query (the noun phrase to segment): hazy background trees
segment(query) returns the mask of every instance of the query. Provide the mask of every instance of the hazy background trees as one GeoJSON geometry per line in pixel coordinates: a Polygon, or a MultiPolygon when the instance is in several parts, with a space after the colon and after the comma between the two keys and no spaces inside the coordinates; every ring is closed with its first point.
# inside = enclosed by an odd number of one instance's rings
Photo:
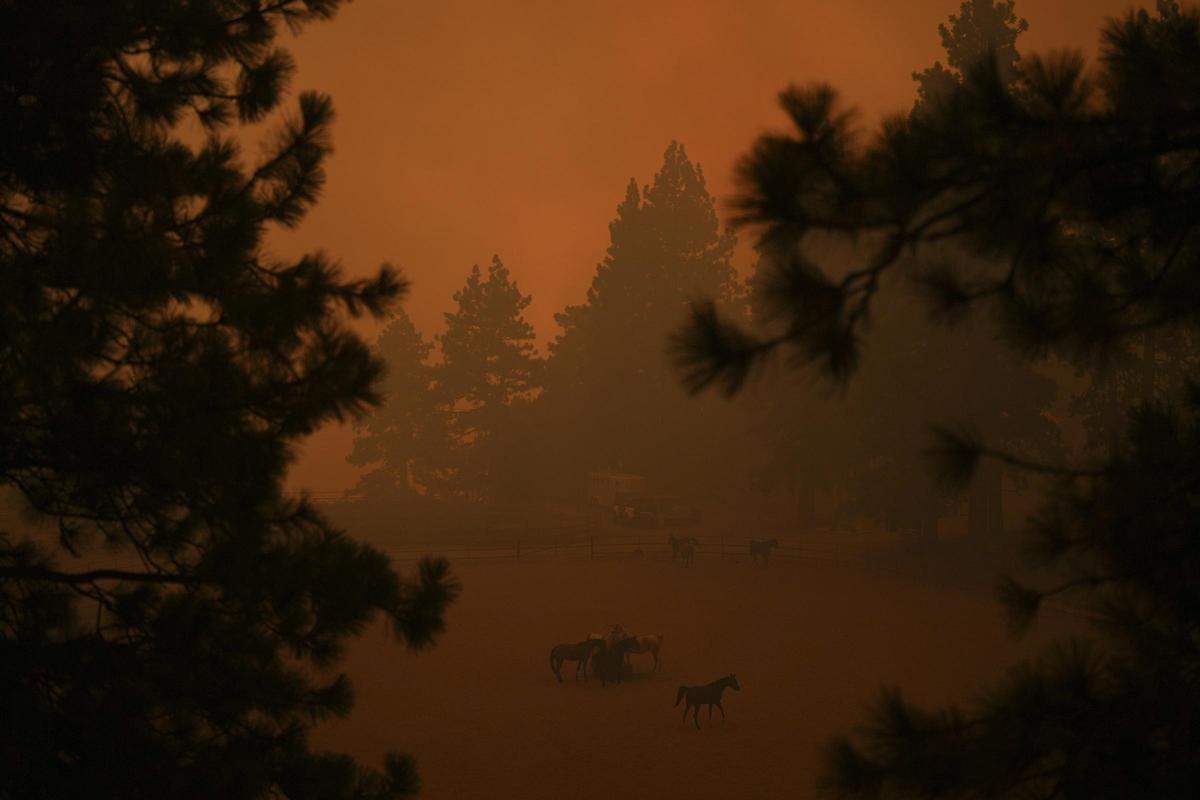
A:
{"type": "Polygon", "coordinates": [[[366,469],[359,488],[372,498],[386,497],[389,501],[404,503],[436,486],[437,475],[435,465],[445,446],[445,427],[435,405],[436,370],[429,360],[435,344],[422,337],[403,308],[396,308],[375,344],[376,351],[387,367],[380,389],[382,405],[372,413],[358,420],[353,448],[348,458],[351,463],[366,469]]]}
{"type": "Polygon", "coordinates": [[[438,338],[442,362],[436,368],[435,392],[439,413],[444,420],[448,450],[439,468],[439,491],[473,502],[495,499],[504,486],[511,487],[504,460],[519,453],[519,443],[513,441],[513,427],[522,407],[530,403],[541,389],[541,363],[535,353],[533,328],[521,315],[532,299],[522,295],[504,264],[496,256],[489,267],[485,280],[477,266],[472,268],[464,288],[455,293],[456,310],[446,314],[447,329],[438,338]]]}
{"type": "Polygon", "coordinates": [[[741,291],[732,263],[734,239],[722,230],[701,169],[689,160],[682,144],[671,143],[652,182],[641,189],[631,180],[609,228],[611,242],[604,260],[598,265],[584,304],[569,307],[556,317],[563,330],[551,344],[546,393],[540,401],[551,439],[544,447],[546,462],[554,465],[554,473],[572,479],[590,469],[616,467],[650,476],[661,487],[675,488],[692,483],[699,477],[697,459],[711,475],[718,457],[713,441],[729,423],[718,405],[690,406],[674,379],[664,345],[671,327],[685,318],[689,299],[709,293],[731,308],[741,291]]]}

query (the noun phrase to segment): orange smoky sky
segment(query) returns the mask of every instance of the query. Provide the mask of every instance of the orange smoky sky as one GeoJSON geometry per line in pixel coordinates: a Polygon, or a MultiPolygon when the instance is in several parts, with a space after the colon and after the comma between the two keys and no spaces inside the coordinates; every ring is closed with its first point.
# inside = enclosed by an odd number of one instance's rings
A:
{"type": "MultiPolygon", "coordinates": [[[[631,176],[643,185],[651,179],[670,140],[679,140],[702,168],[722,211],[734,189],[733,166],[759,133],[785,126],[775,95],[789,83],[829,82],[861,113],[861,125],[869,129],[882,115],[910,109],[915,95],[911,74],[944,58],[936,27],[959,8],[959,0],[744,0],[721,2],[686,0],[442,0],[424,3],[359,0],[345,7],[333,21],[307,27],[290,46],[300,67],[292,88],[330,93],[338,112],[324,196],[299,229],[276,237],[274,248],[289,255],[320,247],[340,260],[349,274],[367,273],[386,260],[401,268],[413,285],[405,307],[426,337],[441,332],[443,317],[472,265],[500,255],[532,303],[527,313],[543,348],[557,331],[553,315],[566,305],[582,302],[596,264],[605,254],[609,222],[631,176]]],[[[1129,0],[1018,0],[1016,9],[1031,25],[1017,45],[1023,54],[1070,47],[1094,58],[1103,21],[1130,8],[1129,0]]],[[[353,435],[348,426],[332,426],[307,441],[289,484],[324,495],[353,486],[359,472],[344,461],[353,435]]],[[[743,243],[738,266],[748,266],[743,243]]],[[[363,328],[373,340],[378,324],[363,328]]]]}

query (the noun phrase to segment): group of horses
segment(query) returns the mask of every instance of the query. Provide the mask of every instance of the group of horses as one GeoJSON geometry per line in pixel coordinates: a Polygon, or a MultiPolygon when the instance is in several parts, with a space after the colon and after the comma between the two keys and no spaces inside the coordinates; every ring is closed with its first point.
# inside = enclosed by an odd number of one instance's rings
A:
{"type": "MultiPolygon", "coordinates": [[[[694,537],[680,537],[670,534],[668,540],[672,550],[672,563],[680,563],[686,567],[693,563],[696,551],[700,546],[699,541],[694,537]]],[[[772,550],[780,546],[777,539],[752,539],[749,543],[749,551],[752,563],[764,567],[768,566],[772,550]]]]}
{"type": "MultiPolygon", "coordinates": [[[[594,633],[581,642],[558,644],[550,650],[549,665],[558,682],[563,683],[561,671],[565,662],[574,662],[576,666],[575,679],[587,681],[589,669],[605,685],[610,682],[620,683],[625,675],[633,671],[628,658],[635,654],[651,654],[654,660],[652,670],[657,671],[660,666],[660,651],[663,634],[629,635],[618,625],[614,625],[607,635],[594,633]]],[[[675,708],[684,703],[683,722],[691,712],[696,729],[700,728],[698,717],[702,707],[707,706],[710,724],[715,706],[725,719],[722,696],[726,689],[741,691],[741,686],[733,673],[701,686],[679,686],[676,695],[675,708]]],[[[694,537],[677,537],[672,534],[667,537],[672,549],[672,561],[686,567],[692,564],[701,543],[694,537]]],[[[753,565],[768,566],[772,551],[780,546],[776,539],[752,539],[749,543],[749,551],[753,565]]]]}
{"type": "MultiPolygon", "coordinates": [[[[620,683],[627,671],[633,672],[628,660],[630,655],[646,653],[654,657],[652,671],[658,671],[660,664],[659,654],[663,638],[662,634],[629,635],[618,625],[614,625],[607,634],[592,633],[584,641],[556,645],[550,652],[549,662],[556,679],[562,684],[561,669],[565,662],[576,662],[576,681],[581,677],[587,683],[589,665],[593,675],[599,678],[603,687],[610,682],[620,683]]],[[[701,707],[708,706],[710,724],[714,705],[725,719],[725,713],[722,703],[722,694],[726,688],[741,689],[735,675],[730,674],[706,685],[693,687],[679,686],[674,707],[685,701],[683,722],[691,712],[695,726],[699,729],[698,715],[701,707]]]]}
{"type": "Polygon", "coordinates": [[[584,681],[588,681],[588,670],[590,665],[593,674],[601,680],[602,686],[610,682],[620,683],[626,672],[632,669],[628,663],[629,656],[637,654],[651,654],[654,660],[652,670],[657,671],[660,665],[659,654],[663,638],[662,634],[629,635],[618,624],[606,635],[592,632],[584,641],[556,645],[550,652],[549,661],[550,667],[558,681],[562,683],[561,668],[568,661],[576,663],[576,681],[582,676],[584,681]]]}

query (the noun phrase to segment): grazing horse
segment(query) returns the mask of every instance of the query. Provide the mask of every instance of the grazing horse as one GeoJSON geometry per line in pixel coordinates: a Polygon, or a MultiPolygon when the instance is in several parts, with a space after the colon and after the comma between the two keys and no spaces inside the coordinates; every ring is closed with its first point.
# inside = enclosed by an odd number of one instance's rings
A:
{"type": "Polygon", "coordinates": [[[635,636],[637,643],[636,648],[629,651],[632,654],[643,654],[648,653],[653,655],[654,660],[653,671],[658,671],[660,662],[659,653],[663,637],[662,633],[656,634],[635,636]]]}
{"type": "Polygon", "coordinates": [[[626,660],[627,654],[637,647],[637,637],[628,637],[621,640],[612,646],[604,645],[597,650],[592,658],[593,674],[599,677],[603,687],[609,682],[621,683],[626,666],[626,660]]]}
{"type": "Polygon", "coordinates": [[[767,566],[772,549],[779,547],[779,542],[775,539],[765,540],[751,539],[749,545],[749,549],[753,564],[757,564],[760,560],[763,567],[767,566]]]}
{"type": "Polygon", "coordinates": [[[695,551],[699,546],[698,540],[693,537],[676,538],[673,534],[668,536],[668,540],[672,548],[672,561],[680,561],[683,566],[688,566],[693,562],[695,551]]]}
{"type": "Polygon", "coordinates": [[[577,662],[576,681],[582,671],[585,682],[587,679],[587,667],[589,661],[597,651],[603,648],[604,642],[590,639],[581,642],[560,644],[550,650],[549,660],[550,666],[559,682],[563,682],[560,671],[563,663],[567,661],[577,662]]]}
{"type": "Polygon", "coordinates": [[[698,715],[701,706],[706,704],[709,708],[709,719],[711,724],[713,705],[721,710],[723,721],[726,715],[720,700],[724,689],[728,687],[740,691],[740,687],[735,676],[731,674],[704,686],[694,687],[680,686],[677,692],[677,698],[673,707],[677,707],[684,698],[686,698],[685,710],[683,714],[684,723],[689,712],[694,709],[693,716],[695,725],[699,730],[698,715]]]}

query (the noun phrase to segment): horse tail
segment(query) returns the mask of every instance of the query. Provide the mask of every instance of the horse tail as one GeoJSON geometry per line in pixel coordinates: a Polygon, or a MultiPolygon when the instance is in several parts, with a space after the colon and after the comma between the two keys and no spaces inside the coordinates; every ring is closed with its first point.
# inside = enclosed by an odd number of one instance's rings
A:
{"type": "Polygon", "coordinates": [[[555,662],[555,658],[557,647],[551,649],[549,656],[549,664],[551,669],[553,673],[557,676],[559,675],[559,671],[557,666],[555,662]]]}
{"type": "Polygon", "coordinates": [[[685,696],[687,692],[688,688],[687,686],[679,686],[677,693],[677,697],[675,702],[673,708],[678,706],[685,696]]]}

